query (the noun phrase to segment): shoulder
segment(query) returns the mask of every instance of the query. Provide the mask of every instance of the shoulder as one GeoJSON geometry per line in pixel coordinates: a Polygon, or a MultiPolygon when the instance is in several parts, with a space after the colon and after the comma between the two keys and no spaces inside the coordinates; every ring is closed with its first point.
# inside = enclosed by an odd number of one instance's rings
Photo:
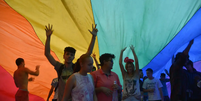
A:
{"type": "Polygon", "coordinates": [[[91,72],[90,74],[93,76],[98,75],[100,72],[100,68],[99,70],[91,72]]]}
{"type": "Polygon", "coordinates": [[[111,71],[111,75],[118,76],[116,73],[111,71]]]}

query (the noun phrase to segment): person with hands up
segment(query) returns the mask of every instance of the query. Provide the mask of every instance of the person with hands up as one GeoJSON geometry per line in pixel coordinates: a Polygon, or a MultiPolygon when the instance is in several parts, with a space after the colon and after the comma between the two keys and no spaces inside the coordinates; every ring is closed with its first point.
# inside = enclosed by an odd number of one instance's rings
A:
{"type": "MultiPolygon", "coordinates": [[[[55,70],[56,70],[58,77],[58,84],[56,88],[54,89],[58,89],[58,101],[61,101],[63,96],[65,85],[68,78],[72,75],[74,71],[78,71],[76,69],[80,70],[78,69],[80,68],[75,68],[74,69],[75,65],[72,61],[73,61],[75,57],[76,49],[73,49],[75,48],[69,46],[64,48],[64,53],[63,55],[64,63],[60,63],[59,61],[56,61],[50,53],[50,42],[51,36],[53,33],[53,25],[48,24],[48,26],[45,26],[46,36],[45,51],[45,55],[49,62],[53,65],[55,70]]],[[[90,30],[88,31],[92,34],[92,38],[90,44],[86,53],[84,54],[91,55],[94,45],[98,30],[96,27],[97,25],[94,26],[92,23],[92,31],[90,30]]]]}
{"type": "Polygon", "coordinates": [[[139,70],[139,65],[137,56],[134,50],[133,44],[132,46],[131,44],[130,48],[133,54],[135,61],[135,65],[133,64],[134,60],[133,59],[129,59],[127,56],[124,60],[125,64],[126,62],[125,69],[122,63],[123,53],[126,49],[126,46],[125,48],[121,50],[119,62],[120,69],[123,77],[123,101],[139,101],[140,99],[140,90],[139,77],[140,79],[139,70]]]}

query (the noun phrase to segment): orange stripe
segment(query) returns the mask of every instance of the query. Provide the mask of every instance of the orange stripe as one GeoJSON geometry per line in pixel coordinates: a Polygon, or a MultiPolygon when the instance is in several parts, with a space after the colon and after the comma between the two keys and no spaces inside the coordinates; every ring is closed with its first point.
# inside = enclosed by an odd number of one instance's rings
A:
{"type": "MultiPolygon", "coordinates": [[[[18,68],[15,64],[15,60],[19,57],[20,57],[24,58],[26,66],[32,70],[35,70],[35,65],[40,65],[40,73],[38,77],[36,77],[34,82],[30,82],[29,85],[29,92],[32,94],[37,95],[45,99],[47,98],[47,97],[52,79],[56,77],[56,73],[53,66],[50,64],[44,55],[44,46],[35,33],[35,32],[29,22],[5,3],[3,0],[0,0],[0,52],[0,65],[8,72],[13,76],[13,72],[18,68]]],[[[55,54],[52,51],[51,54],[53,54],[53,57],[58,60],[58,59],[55,54]]],[[[3,78],[2,75],[0,78],[3,78]]],[[[0,89],[2,90],[2,86],[0,89]]],[[[8,78],[11,79],[13,78],[8,78]]],[[[11,92],[13,91],[8,91],[11,92]]]]}

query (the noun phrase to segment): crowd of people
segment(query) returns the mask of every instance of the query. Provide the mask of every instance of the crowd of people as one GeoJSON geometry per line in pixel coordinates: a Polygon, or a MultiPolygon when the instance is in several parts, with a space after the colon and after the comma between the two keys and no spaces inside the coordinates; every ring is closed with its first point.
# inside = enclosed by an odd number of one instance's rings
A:
{"type": "MultiPolygon", "coordinates": [[[[87,52],[80,56],[76,63],[71,62],[74,60],[76,51],[73,47],[65,47],[63,55],[64,63],[57,62],[50,53],[50,42],[51,36],[53,32],[53,25],[49,25],[45,28],[46,32],[45,55],[50,63],[53,65],[57,73],[58,77],[52,80],[51,88],[48,95],[47,100],[48,101],[53,92],[55,92],[54,99],[53,97],[52,101],[201,101],[201,89],[199,83],[197,83],[201,81],[201,73],[197,71],[193,66],[193,62],[189,58],[188,52],[193,44],[193,40],[189,42],[188,46],[186,48],[183,52],[179,52],[173,60],[169,72],[165,69],[165,73],[161,73],[160,79],[153,77],[153,70],[150,68],[146,69],[146,75],[148,76],[143,76],[143,71],[139,67],[138,58],[133,45],[129,47],[133,54],[134,60],[127,57],[123,60],[123,53],[127,47],[123,48],[120,53],[119,64],[123,79],[123,88],[120,82],[119,77],[115,72],[111,71],[113,68],[113,60],[115,57],[115,55],[110,53],[105,53],[101,55],[98,63],[95,53],[91,56],[97,34],[98,31],[96,27],[92,25],[92,30],[88,30],[92,34],[92,38],[88,48],[87,52]],[[167,88],[165,83],[170,82],[171,86],[171,95],[169,99],[167,88]],[[96,62],[96,68],[93,64],[93,60],[96,62]],[[169,79],[166,78],[166,73],[169,77],[169,79]],[[125,62],[125,66],[123,65],[123,61],[125,62]]],[[[19,88],[15,96],[16,101],[29,101],[27,85],[28,85],[28,81],[33,81],[35,78],[28,78],[28,75],[32,75],[39,76],[39,65],[36,66],[36,70],[32,71],[25,67],[25,62],[22,58],[18,58],[16,61],[18,68],[14,73],[14,80],[17,87],[19,88]]]]}

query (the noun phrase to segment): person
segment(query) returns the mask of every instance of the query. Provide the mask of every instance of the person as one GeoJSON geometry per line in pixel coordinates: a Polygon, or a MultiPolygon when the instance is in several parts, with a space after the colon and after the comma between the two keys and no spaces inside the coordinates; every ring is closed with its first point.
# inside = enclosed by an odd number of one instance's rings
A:
{"type": "Polygon", "coordinates": [[[13,76],[16,87],[19,88],[15,95],[15,101],[29,101],[29,98],[28,93],[29,95],[28,88],[28,81],[32,81],[35,79],[32,77],[31,76],[28,80],[28,75],[32,75],[37,76],[39,75],[39,67],[41,66],[37,65],[35,71],[32,71],[26,67],[25,66],[25,62],[23,58],[17,58],[16,60],[16,64],[18,67],[19,68],[15,71],[13,76]]]}
{"type": "Polygon", "coordinates": [[[143,86],[143,90],[144,92],[148,92],[148,100],[151,101],[164,101],[163,99],[163,95],[162,88],[163,86],[159,80],[159,79],[154,78],[153,75],[153,70],[150,68],[149,67],[146,71],[147,76],[148,78],[144,81],[143,86]]]}
{"type": "Polygon", "coordinates": [[[102,68],[98,70],[91,73],[92,77],[93,76],[95,87],[95,89],[98,101],[112,101],[113,94],[114,93],[112,92],[117,90],[120,95],[122,89],[120,88],[122,87],[120,83],[119,78],[117,74],[111,71],[111,70],[113,67],[113,60],[115,57],[114,55],[109,53],[104,53],[106,54],[102,54],[99,59],[100,61],[101,67],[102,68]],[[113,83],[116,81],[116,84],[113,83]]]}
{"type": "Polygon", "coordinates": [[[201,77],[201,73],[196,70],[193,66],[193,62],[191,60],[187,60],[187,63],[186,61],[185,66],[186,70],[183,71],[185,72],[187,79],[186,77],[187,81],[187,88],[186,86],[187,90],[187,96],[188,96],[187,100],[190,101],[201,101],[201,95],[200,97],[201,93],[201,89],[197,86],[197,84],[199,81],[201,77]]]}
{"type": "Polygon", "coordinates": [[[181,52],[177,53],[176,57],[173,62],[169,70],[170,72],[170,79],[171,89],[171,93],[170,100],[173,101],[187,101],[187,94],[186,89],[187,91],[186,84],[186,77],[183,67],[188,59],[189,58],[188,53],[193,43],[193,40],[191,40],[188,45],[183,52],[181,52]]]}
{"type": "Polygon", "coordinates": [[[127,101],[139,101],[140,99],[140,86],[139,81],[140,77],[139,72],[139,65],[137,56],[134,50],[133,44],[132,46],[131,44],[130,48],[133,54],[135,61],[135,65],[133,64],[134,60],[133,59],[129,59],[127,56],[124,60],[125,64],[126,62],[125,68],[126,66],[126,70],[125,71],[124,67],[122,63],[122,59],[123,53],[124,52],[126,48],[122,49],[120,55],[119,64],[120,68],[123,78],[123,95],[122,100],[127,101]],[[135,71],[134,69],[135,67],[135,71]]]}
{"type": "MultiPolygon", "coordinates": [[[[165,79],[166,75],[165,73],[161,73],[160,80],[163,86],[162,89],[163,94],[164,98],[164,101],[170,101],[168,94],[166,83],[170,81],[171,80],[166,78],[165,79]]],[[[165,70],[167,74],[167,70],[165,68],[165,70]]]]}
{"type": "Polygon", "coordinates": [[[53,101],[57,101],[58,97],[58,89],[56,89],[56,88],[58,84],[58,78],[54,78],[52,81],[51,86],[51,88],[48,95],[47,100],[48,101],[49,101],[50,95],[51,97],[53,90],[55,92],[54,97],[52,100],[53,101]]]}
{"type": "Polygon", "coordinates": [[[74,67],[80,69],[79,71],[70,76],[65,86],[65,90],[62,101],[68,101],[71,95],[72,97],[72,101],[97,101],[97,97],[96,97],[94,85],[93,78],[90,74],[86,74],[91,71],[93,67],[93,60],[91,56],[87,54],[83,54],[79,59],[79,61],[78,61],[80,65],[79,66],[81,67],[74,67]]]}
{"type": "Polygon", "coordinates": [[[93,52],[92,56],[95,62],[97,69],[97,70],[100,69],[100,64],[99,64],[97,59],[96,58],[96,54],[94,53],[93,52]]]}
{"type": "Polygon", "coordinates": [[[140,90],[142,96],[143,94],[143,87],[142,89],[143,81],[143,77],[144,75],[142,69],[139,69],[139,73],[140,77],[139,81],[140,85],[140,90]]]}
{"type": "MultiPolygon", "coordinates": [[[[72,63],[73,59],[74,59],[76,50],[72,47],[66,47],[64,50],[63,58],[64,60],[64,64],[57,61],[56,61],[50,53],[50,39],[53,32],[52,25],[50,27],[49,23],[48,26],[44,26],[47,28],[45,28],[46,32],[46,37],[47,37],[45,45],[45,55],[50,63],[55,67],[53,68],[57,71],[58,79],[58,86],[55,88],[58,88],[58,101],[62,101],[61,100],[63,96],[65,85],[67,80],[70,76],[71,75],[72,75],[74,70],[73,69],[75,68],[73,68],[75,64],[72,63]]],[[[92,35],[92,38],[90,44],[86,53],[86,54],[91,55],[94,45],[98,30],[96,28],[96,24],[94,28],[93,23],[92,25],[92,31],[89,30],[89,31],[92,35]]]]}

